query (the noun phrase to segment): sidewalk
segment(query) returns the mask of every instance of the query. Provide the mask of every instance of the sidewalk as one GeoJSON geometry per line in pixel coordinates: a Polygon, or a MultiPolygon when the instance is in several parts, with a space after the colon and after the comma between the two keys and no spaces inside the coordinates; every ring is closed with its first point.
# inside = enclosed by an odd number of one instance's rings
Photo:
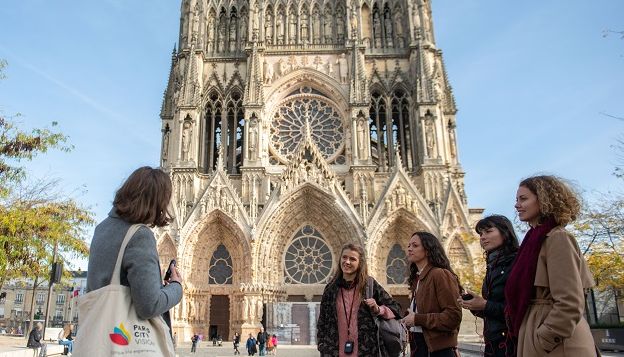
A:
{"type": "MultiPolygon", "coordinates": [[[[17,337],[4,335],[0,335],[0,357],[8,357],[29,356],[29,357],[33,355],[32,350],[26,347],[27,339],[24,337],[17,337]]],[[[63,353],[63,346],[59,345],[56,341],[45,341],[48,345],[47,350],[49,356],[54,355],[59,355],[63,353]]]]}

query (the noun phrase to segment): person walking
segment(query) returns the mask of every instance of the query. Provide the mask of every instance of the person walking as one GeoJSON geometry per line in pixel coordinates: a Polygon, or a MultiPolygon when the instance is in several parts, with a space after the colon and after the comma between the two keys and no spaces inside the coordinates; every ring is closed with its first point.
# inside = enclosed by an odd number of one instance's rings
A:
{"type": "Polygon", "coordinates": [[[275,355],[277,354],[278,340],[276,335],[274,333],[270,338],[272,346],[271,355],[275,355]]]}
{"type": "Polygon", "coordinates": [[[59,332],[58,339],[59,344],[62,345],[66,346],[68,352],[67,353],[68,356],[71,356],[73,352],[73,335],[72,337],[73,329],[73,325],[68,323],[64,325],[63,329],[59,332]]]}
{"type": "Polygon", "coordinates": [[[191,347],[191,353],[196,353],[197,347],[197,345],[199,341],[199,336],[196,334],[194,334],[191,339],[192,346],[191,347]]]}
{"type": "Polygon", "coordinates": [[[583,315],[585,307],[585,297],[584,290],[590,288],[595,284],[576,240],[564,227],[577,219],[580,212],[581,204],[577,194],[559,177],[542,175],[530,177],[521,181],[517,190],[515,207],[520,220],[529,224],[530,228],[522,242],[505,288],[506,307],[505,312],[510,328],[510,333],[518,338],[518,356],[557,356],[592,357],[598,354],[589,326],[583,315]]]}
{"type": "Polygon", "coordinates": [[[234,339],[233,338],[234,355],[240,355],[239,347],[240,343],[240,334],[237,332],[235,332],[234,339]]]}
{"type": "MultiPolygon", "coordinates": [[[[171,265],[171,277],[163,283],[155,235],[149,227],[165,227],[172,219],[168,209],[172,194],[172,185],[168,174],[161,170],[149,167],[141,167],[133,172],[117,191],[115,195],[112,208],[107,217],[95,228],[90,247],[87,278],[87,293],[110,285],[120,250],[127,232],[136,224],[140,225],[127,244],[121,262],[119,280],[121,285],[130,287],[131,301],[136,313],[140,319],[146,320],[162,316],[179,303],[182,297],[182,277],[175,265],[171,265]]],[[[74,346],[78,351],[80,340],[80,332],[74,346]]],[[[169,330],[169,338],[173,339],[170,325],[169,330]]]]}
{"type": "Polygon", "coordinates": [[[366,291],[369,275],[364,249],[358,244],[350,243],[343,246],[337,262],[338,269],[332,280],[327,285],[322,296],[317,327],[317,347],[322,357],[367,356],[385,355],[385,348],[378,343],[376,318],[393,319],[400,317],[400,306],[383,288],[379,283],[372,279],[372,298],[366,299],[366,291]]]}
{"type": "Polygon", "coordinates": [[[47,354],[47,345],[42,342],[42,333],[43,325],[41,322],[37,322],[29,334],[27,343],[27,347],[39,350],[38,357],[45,357],[47,354]]]}
{"type": "Polygon", "coordinates": [[[259,351],[259,356],[265,356],[266,354],[266,344],[268,339],[268,335],[266,331],[265,331],[263,327],[261,327],[259,332],[257,335],[257,343],[259,347],[258,349],[259,351]]]}
{"type": "Polygon", "coordinates": [[[248,352],[248,356],[253,356],[255,355],[257,351],[257,347],[256,346],[257,342],[256,340],[251,333],[250,333],[248,338],[246,342],[246,347],[248,352]]]}
{"type": "Polygon", "coordinates": [[[476,316],[484,320],[483,334],[485,343],[484,356],[503,357],[516,356],[516,343],[509,333],[505,318],[504,310],[505,302],[504,290],[519,244],[512,224],[505,216],[497,215],[491,215],[480,220],[476,225],[475,230],[480,235],[480,243],[486,255],[486,274],[482,284],[481,295],[469,290],[458,301],[462,307],[469,310],[476,316]]]}
{"type": "Polygon", "coordinates": [[[403,318],[403,322],[410,330],[410,349],[412,357],[455,357],[458,333],[462,317],[461,308],[457,300],[462,289],[457,276],[451,268],[450,263],[438,238],[431,233],[421,231],[413,234],[409,242],[407,259],[410,269],[408,281],[412,297],[408,315],[403,318]]]}

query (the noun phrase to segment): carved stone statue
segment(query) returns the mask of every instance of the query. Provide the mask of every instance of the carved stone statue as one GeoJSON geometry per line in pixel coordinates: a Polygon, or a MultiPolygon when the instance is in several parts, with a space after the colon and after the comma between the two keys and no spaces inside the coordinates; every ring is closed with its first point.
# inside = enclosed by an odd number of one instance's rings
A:
{"type": "Polygon", "coordinates": [[[293,9],[289,14],[289,26],[290,24],[289,31],[289,43],[291,44],[295,44],[296,42],[297,26],[297,18],[296,14],[293,9]]]}
{"type": "Polygon", "coordinates": [[[393,44],[392,20],[389,11],[386,11],[384,15],[384,16],[385,38],[387,47],[394,47],[393,44]]]}
{"type": "Polygon", "coordinates": [[[284,76],[287,72],[287,65],[286,60],[285,62],[283,58],[280,58],[278,62],[279,68],[280,74],[279,72],[280,77],[284,76]]]}
{"type": "Polygon", "coordinates": [[[449,125],[449,138],[450,150],[450,154],[452,158],[456,158],[457,155],[456,142],[455,128],[449,125]]]}
{"type": "Polygon", "coordinates": [[[344,53],[342,53],[337,61],[338,67],[339,65],[339,70],[340,82],[344,84],[345,83],[347,83],[348,73],[348,65],[346,57],[344,53]]]}
{"type": "Polygon", "coordinates": [[[265,39],[268,44],[273,44],[273,18],[271,13],[267,10],[265,18],[265,22],[264,27],[265,25],[265,39]]]}
{"type": "Polygon", "coordinates": [[[425,130],[426,138],[427,156],[430,158],[435,158],[437,155],[435,148],[435,137],[434,139],[435,134],[434,129],[433,120],[430,119],[426,121],[426,128],[425,130]]]}
{"type": "Polygon", "coordinates": [[[249,159],[252,160],[256,160],[257,158],[257,151],[258,145],[257,141],[258,137],[258,123],[257,118],[253,117],[250,121],[249,132],[249,159]]]}
{"type": "Polygon", "coordinates": [[[248,22],[247,18],[248,17],[243,14],[241,17],[240,22],[240,26],[241,32],[240,30],[241,47],[244,47],[248,37],[248,22]]]}
{"type": "Polygon", "coordinates": [[[397,47],[402,48],[404,47],[404,37],[403,24],[401,16],[401,14],[397,13],[395,13],[395,18],[394,22],[395,28],[395,33],[397,40],[397,47]]]}
{"type": "Polygon", "coordinates": [[[280,11],[280,12],[276,18],[276,31],[275,35],[277,39],[277,44],[281,45],[285,43],[284,42],[286,27],[284,23],[285,21],[285,17],[283,11],[280,11]]]}
{"type": "Polygon", "coordinates": [[[333,16],[330,9],[328,7],[325,12],[324,25],[324,31],[325,43],[328,44],[332,43],[333,32],[332,29],[333,20],[333,16]]]}
{"type": "Polygon", "coordinates": [[[163,131],[162,152],[162,158],[163,162],[167,161],[168,157],[170,131],[168,123],[163,131]]]}
{"type": "Polygon", "coordinates": [[[229,29],[229,51],[233,53],[236,49],[237,31],[237,18],[233,16],[230,20],[229,29]]]}
{"type": "Polygon", "coordinates": [[[273,64],[271,63],[269,63],[265,60],[263,64],[264,70],[264,83],[269,84],[271,84],[274,75],[273,64]]]}
{"type": "Polygon", "coordinates": [[[375,47],[379,48],[380,46],[381,48],[381,42],[382,34],[381,23],[378,12],[375,12],[373,18],[373,27],[375,43],[375,47]]]}
{"type": "Polygon", "coordinates": [[[319,44],[321,41],[321,22],[320,13],[318,7],[315,7],[313,11],[312,20],[313,44],[319,44]]]}
{"type": "Polygon", "coordinates": [[[221,16],[219,21],[218,40],[218,51],[225,51],[225,47],[226,27],[226,18],[225,16],[221,16]]]}
{"type": "Polygon", "coordinates": [[[336,16],[336,27],[337,39],[340,43],[344,42],[345,22],[344,15],[341,10],[336,16]]]}
{"type": "Polygon", "coordinates": [[[309,43],[308,21],[308,18],[306,17],[301,19],[301,32],[300,43],[305,44],[309,43]]]}
{"type": "Polygon", "coordinates": [[[368,147],[369,139],[367,134],[366,121],[364,118],[359,118],[357,122],[357,136],[358,152],[360,160],[368,160],[368,147]]]}
{"type": "Polygon", "coordinates": [[[209,47],[213,45],[215,32],[214,31],[214,18],[211,14],[210,16],[207,27],[207,34],[209,47]]]}
{"type": "Polygon", "coordinates": [[[182,137],[182,141],[181,139],[182,147],[182,160],[186,162],[189,158],[189,154],[191,141],[192,130],[192,126],[191,122],[187,121],[183,124],[182,137]]]}
{"type": "Polygon", "coordinates": [[[333,65],[332,61],[328,59],[326,67],[327,67],[327,75],[333,78],[333,65]]]}
{"type": "Polygon", "coordinates": [[[352,34],[355,37],[357,37],[358,23],[358,16],[357,9],[355,1],[353,5],[352,3],[350,18],[350,22],[352,34]]]}

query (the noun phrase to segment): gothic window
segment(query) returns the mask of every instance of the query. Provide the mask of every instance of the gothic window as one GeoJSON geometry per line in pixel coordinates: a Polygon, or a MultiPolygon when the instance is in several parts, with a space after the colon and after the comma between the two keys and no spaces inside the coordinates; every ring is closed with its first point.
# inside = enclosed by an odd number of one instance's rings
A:
{"type": "Polygon", "coordinates": [[[222,106],[220,98],[216,91],[214,91],[209,94],[209,100],[206,106],[205,113],[205,126],[206,130],[204,134],[204,172],[211,172],[215,167],[218,155],[218,151],[221,141],[222,110],[222,106]]]}
{"type": "Polygon", "coordinates": [[[413,170],[415,163],[413,160],[415,151],[415,144],[411,139],[408,96],[406,92],[400,88],[394,91],[392,99],[392,108],[393,142],[399,145],[400,153],[403,162],[408,168],[408,170],[413,170]]]}
{"type": "Polygon", "coordinates": [[[242,107],[242,97],[239,91],[235,91],[230,96],[227,107],[227,131],[223,131],[224,135],[223,139],[226,150],[227,171],[232,174],[239,173],[239,169],[242,163],[241,157],[243,137],[244,111],[242,107]]]}
{"type": "Polygon", "coordinates": [[[386,275],[388,284],[407,284],[407,277],[408,269],[406,261],[406,255],[404,251],[399,244],[395,244],[392,248],[388,255],[386,265],[386,275]]]}
{"type": "Polygon", "coordinates": [[[210,261],[209,274],[209,284],[218,284],[216,285],[232,284],[233,269],[232,266],[232,259],[229,252],[226,247],[221,243],[214,252],[212,256],[210,261]]]}
{"type": "Polygon", "coordinates": [[[369,124],[371,135],[371,150],[374,162],[379,168],[379,170],[386,170],[389,164],[388,158],[389,138],[390,133],[387,132],[387,124],[386,101],[379,91],[374,91],[371,96],[371,103],[369,124]]]}
{"type": "Polygon", "coordinates": [[[275,154],[284,162],[294,153],[298,146],[304,139],[307,131],[325,159],[332,162],[341,154],[344,143],[344,132],[341,117],[335,104],[326,97],[317,93],[310,88],[305,87],[285,98],[283,102],[279,105],[274,114],[271,129],[271,146],[275,154]]]}
{"type": "Polygon", "coordinates": [[[330,250],[320,233],[313,226],[306,225],[297,232],[286,251],[284,259],[285,270],[284,271],[285,283],[290,284],[319,284],[326,283],[330,275],[332,264],[332,255],[330,250]]]}

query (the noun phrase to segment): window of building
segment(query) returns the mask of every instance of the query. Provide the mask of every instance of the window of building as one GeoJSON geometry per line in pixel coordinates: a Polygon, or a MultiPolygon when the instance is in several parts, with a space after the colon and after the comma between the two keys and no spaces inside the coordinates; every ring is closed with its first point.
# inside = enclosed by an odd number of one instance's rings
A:
{"type": "Polygon", "coordinates": [[[40,305],[44,303],[44,294],[42,293],[38,293],[36,297],[36,303],[40,305]]]}
{"type": "Polygon", "coordinates": [[[59,294],[58,296],[57,294],[57,299],[56,303],[59,305],[61,305],[65,304],[65,295],[63,294],[59,294]]]}
{"type": "Polygon", "coordinates": [[[404,251],[399,244],[395,244],[392,248],[388,255],[386,265],[386,275],[388,284],[407,284],[407,270],[406,255],[404,251]]]}
{"type": "Polygon", "coordinates": [[[209,283],[221,285],[226,284],[232,284],[233,269],[232,266],[232,259],[230,254],[226,247],[222,244],[217,247],[210,261],[209,276],[209,283]]]}
{"type": "Polygon", "coordinates": [[[17,293],[15,299],[15,303],[18,304],[19,304],[23,303],[24,299],[24,293],[17,293]]]}
{"type": "Polygon", "coordinates": [[[318,284],[327,282],[330,275],[332,264],[332,255],[320,232],[310,225],[306,225],[298,231],[297,231],[285,254],[285,282],[291,284],[318,284]]]}

